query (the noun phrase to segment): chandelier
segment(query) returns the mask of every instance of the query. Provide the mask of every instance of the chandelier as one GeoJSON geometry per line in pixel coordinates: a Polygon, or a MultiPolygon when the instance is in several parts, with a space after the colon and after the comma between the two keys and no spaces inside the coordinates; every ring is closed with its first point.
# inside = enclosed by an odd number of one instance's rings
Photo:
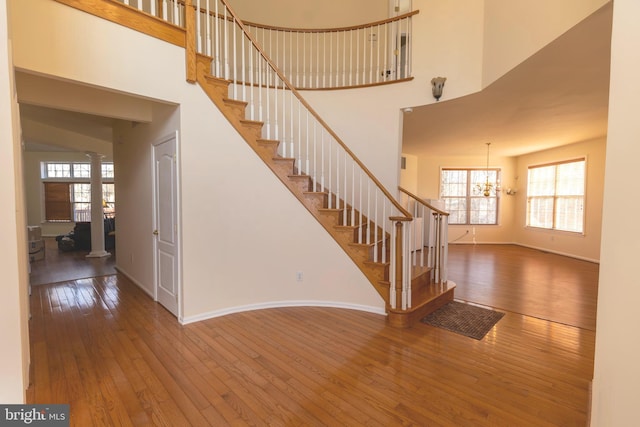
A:
{"type": "Polygon", "coordinates": [[[496,183],[490,182],[489,177],[489,152],[491,143],[487,141],[487,154],[485,174],[485,182],[476,184],[476,191],[483,194],[484,197],[489,197],[494,191],[498,193],[499,189],[496,183]]]}

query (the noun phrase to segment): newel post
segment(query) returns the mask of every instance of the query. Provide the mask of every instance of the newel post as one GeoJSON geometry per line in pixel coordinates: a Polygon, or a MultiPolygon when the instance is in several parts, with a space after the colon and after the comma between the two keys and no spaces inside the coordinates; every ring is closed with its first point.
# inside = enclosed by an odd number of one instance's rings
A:
{"type": "Polygon", "coordinates": [[[190,83],[195,83],[197,78],[196,71],[196,24],[195,20],[198,12],[194,8],[192,0],[185,0],[185,20],[186,38],[185,42],[186,50],[185,48],[186,58],[186,80],[190,83]]]}
{"type": "Polygon", "coordinates": [[[406,290],[403,284],[403,275],[404,271],[403,264],[403,222],[398,220],[395,224],[396,229],[395,238],[395,264],[396,266],[394,279],[396,292],[395,299],[396,297],[396,306],[400,305],[402,309],[406,309],[406,290]],[[400,294],[401,296],[400,304],[398,304],[397,299],[398,295],[397,290],[401,290],[400,294]]]}

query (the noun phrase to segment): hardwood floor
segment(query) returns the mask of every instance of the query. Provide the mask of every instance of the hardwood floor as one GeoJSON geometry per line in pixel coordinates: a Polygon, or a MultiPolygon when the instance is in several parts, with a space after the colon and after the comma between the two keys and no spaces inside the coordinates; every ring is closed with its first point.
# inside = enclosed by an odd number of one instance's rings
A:
{"type": "Polygon", "coordinates": [[[34,286],[58,282],[98,276],[115,274],[115,253],[112,248],[109,252],[113,253],[110,257],[96,258],[85,258],[89,251],[82,250],[67,252],[59,251],[55,238],[44,238],[45,246],[45,259],[31,262],[30,284],[34,286]]]}
{"type": "MultiPolygon", "coordinates": [[[[222,426],[266,425],[355,426],[585,426],[587,418],[588,390],[592,376],[595,332],[508,311],[483,340],[479,341],[422,324],[406,330],[389,327],[381,315],[331,308],[280,308],[241,313],[181,326],[174,317],[123,276],[113,275],[34,287],[31,302],[32,384],[28,391],[29,403],[70,403],[73,426],[111,425],[222,426]]],[[[480,255],[477,249],[474,256],[463,257],[473,264],[480,255]]],[[[496,283],[488,292],[500,292],[496,283]]],[[[500,274],[500,280],[514,281],[500,274]]]]}
{"type": "Polygon", "coordinates": [[[514,245],[449,245],[449,278],[456,283],[455,298],[496,308],[595,331],[599,264],[514,245]]]}

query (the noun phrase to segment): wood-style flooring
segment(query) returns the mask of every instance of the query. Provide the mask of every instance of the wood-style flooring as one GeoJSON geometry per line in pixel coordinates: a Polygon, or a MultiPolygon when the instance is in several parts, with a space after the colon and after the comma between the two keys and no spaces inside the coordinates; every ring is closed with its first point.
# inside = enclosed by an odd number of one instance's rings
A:
{"type": "Polygon", "coordinates": [[[115,254],[114,250],[110,250],[112,256],[99,258],[86,258],[86,255],[90,252],[81,250],[68,252],[60,251],[54,238],[44,238],[45,248],[45,259],[34,261],[30,263],[30,284],[34,286],[78,279],[106,275],[111,275],[116,273],[115,266],[115,254]]]}
{"type": "Polygon", "coordinates": [[[449,245],[448,278],[456,283],[455,298],[509,311],[595,331],[599,264],[514,245],[462,245],[449,245]]]}
{"type": "MultiPolygon", "coordinates": [[[[72,426],[112,425],[219,426],[271,425],[289,426],[585,426],[587,419],[590,381],[592,377],[595,331],[509,311],[481,342],[421,323],[408,330],[390,328],[381,315],[340,309],[307,307],[270,309],[230,315],[182,326],[175,318],[122,275],[112,275],[34,287],[31,302],[32,383],[27,394],[29,403],[70,403],[72,426]]],[[[550,256],[548,269],[561,269],[567,258],[550,256]]],[[[460,258],[471,265],[480,255],[477,245],[474,255],[460,258]]],[[[496,285],[486,291],[513,295],[496,285]]],[[[507,287],[517,279],[498,275],[507,287]]],[[[585,304],[582,310],[589,311],[595,306],[585,304]]],[[[527,263],[530,257],[521,257],[520,262],[527,263]]],[[[564,302],[576,298],[572,293],[564,302]]]]}

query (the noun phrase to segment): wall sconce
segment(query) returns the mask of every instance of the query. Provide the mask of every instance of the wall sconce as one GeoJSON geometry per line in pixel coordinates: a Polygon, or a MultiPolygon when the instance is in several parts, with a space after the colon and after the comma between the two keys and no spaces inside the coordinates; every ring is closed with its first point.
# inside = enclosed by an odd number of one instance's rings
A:
{"type": "Polygon", "coordinates": [[[442,95],[443,89],[446,79],[446,77],[435,77],[431,80],[432,88],[432,93],[437,102],[438,101],[442,95]]]}

